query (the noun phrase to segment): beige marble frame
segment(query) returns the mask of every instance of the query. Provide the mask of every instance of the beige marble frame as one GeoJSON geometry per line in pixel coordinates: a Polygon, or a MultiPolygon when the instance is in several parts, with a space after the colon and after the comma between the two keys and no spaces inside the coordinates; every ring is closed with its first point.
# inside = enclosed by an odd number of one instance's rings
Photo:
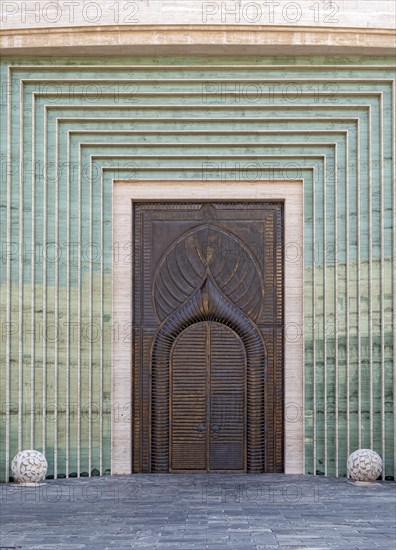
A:
{"type": "Polygon", "coordinates": [[[131,260],[132,226],[132,201],[137,200],[276,200],[284,201],[285,215],[285,421],[285,472],[291,474],[304,474],[303,378],[303,181],[286,181],[228,182],[171,181],[157,182],[115,181],[113,187],[113,243],[115,254],[113,261],[113,325],[118,327],[117,336],[113,338],[112,361],[112,474],[131,474],[132,458],[132,421],[131,398],[132,378],[131,359],[132,347],[130,341],[132,322],[132,264],[131,260]]]}

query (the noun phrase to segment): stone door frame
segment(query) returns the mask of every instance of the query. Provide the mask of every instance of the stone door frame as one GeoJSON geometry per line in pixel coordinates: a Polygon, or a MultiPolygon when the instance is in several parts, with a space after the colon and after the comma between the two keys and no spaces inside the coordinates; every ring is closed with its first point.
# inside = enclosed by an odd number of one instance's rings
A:
{"type": "Polygon", "coordinates": [[[285,311],[285,345],[284,349],[285,387],[284,465],[286,474],[304,474],[304,380],[303,357],[304,352],[303,329],[303,181],[272,181],[251,182],[189,181],[113,181],[113,245],[118,254],[113,259],[113,324],[118,327],[117,336],[113,335],[112,358],[112,475],[132,474],[132,420],[131,395],[132,381],[131,346],[132,312],[132,227],[132,201],[137,200],[233,200],[261,200],[282,201],[284,205],[285,278],[284,289],[285,311]]]}

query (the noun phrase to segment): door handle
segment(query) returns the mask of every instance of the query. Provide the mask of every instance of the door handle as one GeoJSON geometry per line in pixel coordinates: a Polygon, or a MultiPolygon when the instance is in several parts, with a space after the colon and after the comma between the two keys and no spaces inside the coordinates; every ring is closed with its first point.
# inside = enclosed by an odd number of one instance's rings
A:
{"type": "Polygon", "coordinates": [[[211,426],[211,431],[214,432],[218,432],[220,428],[218,425],[215,424],[211,426]]]}
{"type": "Polygon", "coordinates": [[[203,425],[199,425],[197,428],[197,431],[201,433],[205,431],[206,429],[207,428],[203,425]]]}

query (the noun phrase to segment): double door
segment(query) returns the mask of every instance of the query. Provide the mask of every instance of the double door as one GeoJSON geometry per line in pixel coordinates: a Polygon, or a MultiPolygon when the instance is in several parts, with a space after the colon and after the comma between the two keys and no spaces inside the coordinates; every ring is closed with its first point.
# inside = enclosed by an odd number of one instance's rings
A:
{"type": "Polygon", "coordinates": [[[133,206],[133,330],[132,354],[133,384],[132,390],[133,416],[133,472],[283,472],[283,204],[267,202],[135,202],[133,206]]]}
{"type": "Polygon", "coordinates": [[[243,344],[237,334],[228,327],[220,323],[207,321],[193,324],[182,332],[175,343],[171,358],[170,397],[170,470],[174,472],[183,471],[245,471],[246,467],[245,445],[246,437],[246,356],[243,344]]]}

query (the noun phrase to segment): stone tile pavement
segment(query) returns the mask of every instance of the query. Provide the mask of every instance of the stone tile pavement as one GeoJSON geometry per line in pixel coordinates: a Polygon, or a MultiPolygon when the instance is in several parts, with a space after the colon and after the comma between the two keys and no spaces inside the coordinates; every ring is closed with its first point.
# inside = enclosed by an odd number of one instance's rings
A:
{"type": "Polygon", "coordinates": [[[79,549],[116,550],[148,548],[154,550],[219,550],[304,549],[309,550],[326,549],[395,550],[396,486],[395,482],[378,482],[370,486],[353,484],[349,480],[307,476],[263,475],[169,475],[165,474],[115,477],[48,480],[38,488],[22,488],[12,484],[1,486],[1,526],[0,549],[75,550],[79,549]]]}

